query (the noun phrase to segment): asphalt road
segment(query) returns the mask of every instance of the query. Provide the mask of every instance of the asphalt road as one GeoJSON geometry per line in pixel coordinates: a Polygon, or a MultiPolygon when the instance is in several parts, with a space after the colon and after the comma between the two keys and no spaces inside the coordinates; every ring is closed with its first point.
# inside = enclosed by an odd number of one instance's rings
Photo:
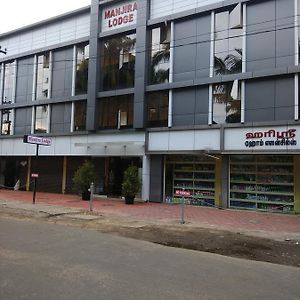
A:
{"type": "Polygon", "coordinates": [[[103,234],[96,231],[49,223],[2,218],[0,222],[0,299],[7,300],[14,299],[58,299],[202,299],[285,299],[300,299],[300,269],[259,262],[230,258],[212,254],[166,247],[145,242],[103,234]]]}

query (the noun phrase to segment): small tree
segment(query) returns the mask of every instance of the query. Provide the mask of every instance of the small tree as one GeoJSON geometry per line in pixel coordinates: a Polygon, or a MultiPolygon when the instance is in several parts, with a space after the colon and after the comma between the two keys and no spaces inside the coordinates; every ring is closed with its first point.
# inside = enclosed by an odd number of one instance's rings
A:
{"type": "Polygon", "coordinates": [[[90,188],[90,184],[96,180],[96,175],[95,171],[94,166],[91,161],[86,160],[77,170],[74,175],[73,180],[75,187],[78,191],[82,193],[83,198],[84,198],[84,194],[88,194],[88,189],[90,188]]]}
{"type": "Polygon", "coordinates": [[[122,186],[122,193],[125,197],[126,204],[132,204],[135,196],[140,190],[141,186],[141,183],[139,178],[138,169],[136,166],[130,166],[125,170],[124,174],[122,186]]]}

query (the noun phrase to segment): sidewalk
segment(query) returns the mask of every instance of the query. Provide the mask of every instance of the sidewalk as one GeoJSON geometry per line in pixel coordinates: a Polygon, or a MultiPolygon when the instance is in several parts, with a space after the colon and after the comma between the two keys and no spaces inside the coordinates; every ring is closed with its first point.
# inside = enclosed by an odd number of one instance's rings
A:
{"type": "MultiPolygon", "coordinates": [[[[300,215],[284,215],[272,213],[264,213],[260,212],[209,208],[205,207],[185,206],[185,216],[186,224],[180,226],[187,226],[226,230],[257,236],[267,237],[280,240],[289,239],[300,239],[300,215]]],[[[93,202],[93,208],[94,212],[104,215],[108,215],[142,222],[143,224],[176,225],[180,224],[180,205],[137,202],[133,205],[125,205],[123,200],[117,199],[96,198],[93,202]]],[[[5,207],[36,212],[46,212],[56,214],[80,214],[89,211],[89,202],[80,200],[80,196],[45,193],[37,193],[36,198],[36,204],[32,205],[32,192],[1,190],[0,191],[0,209],[5,207]]]]}

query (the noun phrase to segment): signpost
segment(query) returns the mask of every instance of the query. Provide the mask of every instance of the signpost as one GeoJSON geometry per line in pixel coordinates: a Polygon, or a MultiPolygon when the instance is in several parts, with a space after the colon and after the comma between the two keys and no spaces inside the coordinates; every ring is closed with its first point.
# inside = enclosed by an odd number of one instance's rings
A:
{"type": "Polygon", "coordinates": [[[181,196],[182,196],[181,211],[181,219],[180,223],[183,224],[185,224],[185,197],[187,197],[191,195],[191,192],[189,190],[185,190],[184,188],[181,190],[176,190],[175,193],[176,195],[181,196]]]}
{"type": "MultiPolygon", "coordinates": [[[[35,171],[37,171],[37,166],[39,150],[39,145],[46,146],[51,146],[52,142],[52,139],[50,138],[33,136],[31,135],[24,135],[23,140],[24,143],[35,144],[36,146],[36,162],[35,171]]],[[[33,197],[33,204],[35,204],[36,192],[37,184],[37,180],[39,176],[40,175],[36,172],[35,172],[31,174],[31,177],[34,178],[33,197]]]]}

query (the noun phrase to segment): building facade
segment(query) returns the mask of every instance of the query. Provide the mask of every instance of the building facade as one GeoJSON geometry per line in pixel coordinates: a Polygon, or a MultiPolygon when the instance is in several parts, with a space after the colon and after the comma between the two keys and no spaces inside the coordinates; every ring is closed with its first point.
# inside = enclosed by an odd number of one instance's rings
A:
{"type": "Polygon", "coordinates": [[[299,112],[299,0],[185,0],[150,0],[106,1],[92,0],[91,6],[11,32],[0,35],[0,45],[7,50],[7,55],[0,54],[1,135],[0,140],[0,185],[11,187],[19,180],[21,188],[29,190],[31,186],[31,172],[39,172],[39,190],[72,193],[72,175],[84,159],[92,159],[97,171],[96,192],[107,195],[120,195],[123,172],[128,165],[135,164],[140,168],[143,188],[140,196],[145,200],[175,203],[181,200],[180,192],[185,191],[187,204],[286,212],[300,212],[300,135],[299,112]],[[40,157],[36,160],[34,146],[22,143],[24,134],[52,137],[52,146],[40,148],[40,157]]]}

